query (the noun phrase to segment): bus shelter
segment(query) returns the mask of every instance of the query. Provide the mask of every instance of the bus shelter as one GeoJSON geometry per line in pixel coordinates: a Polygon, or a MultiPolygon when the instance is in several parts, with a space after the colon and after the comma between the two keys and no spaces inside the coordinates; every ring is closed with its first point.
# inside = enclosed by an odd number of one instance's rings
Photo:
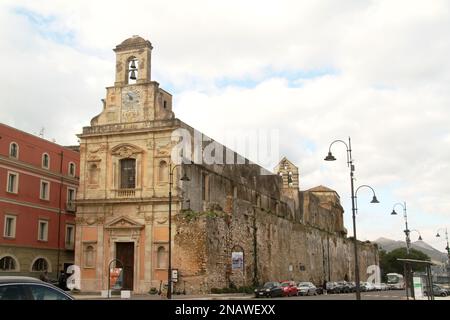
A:
{"type": "Polygon", "coordinates": [[[433,283],[431,270],[431,266],[435,264],[430,261],[423,260],[407,259],[403,259],[399,258],[396,260],[403,262],[405,273],[405,287],[407,299],[411,296],[411,298],[415,300],[415,297],[413,281],[413,275],[412,264],[421,264],[425,265],[426,274],[425,279],[425,285],[427,289],[427,300],[434,300],[433,287],[433,283]]]}

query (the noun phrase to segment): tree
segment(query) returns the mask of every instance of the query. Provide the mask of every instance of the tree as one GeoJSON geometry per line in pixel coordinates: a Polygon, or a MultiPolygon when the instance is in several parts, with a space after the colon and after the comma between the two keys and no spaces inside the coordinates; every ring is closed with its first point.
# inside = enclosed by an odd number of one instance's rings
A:
{"type": "MultiPolygon", "coordinates": [[[[410,249],[410,253],[407,254],[406,248],[399,248],[387,253],[383,249],[379,253],[380,263],[380,267],[382,271],[383,275],[390,273],[396,273],[403,274],[404,270],[403,263],[402,261],[398,261],[397,259],[407,259],[422,260],[431,261],[430,257],[424,253],[415,249],[410,249]]],[[[425,271],[425,265],[423,264],[412,263],[411,265],[413,271],[425,271]]]]}

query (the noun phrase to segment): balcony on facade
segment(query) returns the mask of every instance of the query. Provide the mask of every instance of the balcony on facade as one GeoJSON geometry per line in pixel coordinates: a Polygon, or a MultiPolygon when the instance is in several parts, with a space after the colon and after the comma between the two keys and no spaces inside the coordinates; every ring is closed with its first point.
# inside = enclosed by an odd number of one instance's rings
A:
{"type": "Polygon", "coordinates": [[[75,213],[76,211],[76,206],[75,201],[68,201],[66,204],[66,211],[71,213],[75,213]]]}

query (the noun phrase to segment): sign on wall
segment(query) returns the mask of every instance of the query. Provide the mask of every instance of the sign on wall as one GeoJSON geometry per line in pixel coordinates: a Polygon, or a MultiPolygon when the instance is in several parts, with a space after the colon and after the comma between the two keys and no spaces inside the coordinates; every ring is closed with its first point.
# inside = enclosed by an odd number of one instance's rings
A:
{"type": "Polygon", "coordinates": [[[243,252],[232,252],[232,270],[242,270],[244,265],[244,259],[243,252]]]}

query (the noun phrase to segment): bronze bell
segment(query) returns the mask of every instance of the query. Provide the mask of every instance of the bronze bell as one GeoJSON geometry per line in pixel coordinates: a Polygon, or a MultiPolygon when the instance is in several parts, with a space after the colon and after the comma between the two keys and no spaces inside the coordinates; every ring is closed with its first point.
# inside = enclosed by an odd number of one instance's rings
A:
{"type": "Polygon", "coordinates": [[[130,65],[130,69],[136,69],[135,60],[132,60],[130,65]]]}
{"type": "Polygon", "coordinates": [[[131,70],[130,80],[131,79],[132,80],[136,80],[136,77],[135,70],[131,70]]]}

